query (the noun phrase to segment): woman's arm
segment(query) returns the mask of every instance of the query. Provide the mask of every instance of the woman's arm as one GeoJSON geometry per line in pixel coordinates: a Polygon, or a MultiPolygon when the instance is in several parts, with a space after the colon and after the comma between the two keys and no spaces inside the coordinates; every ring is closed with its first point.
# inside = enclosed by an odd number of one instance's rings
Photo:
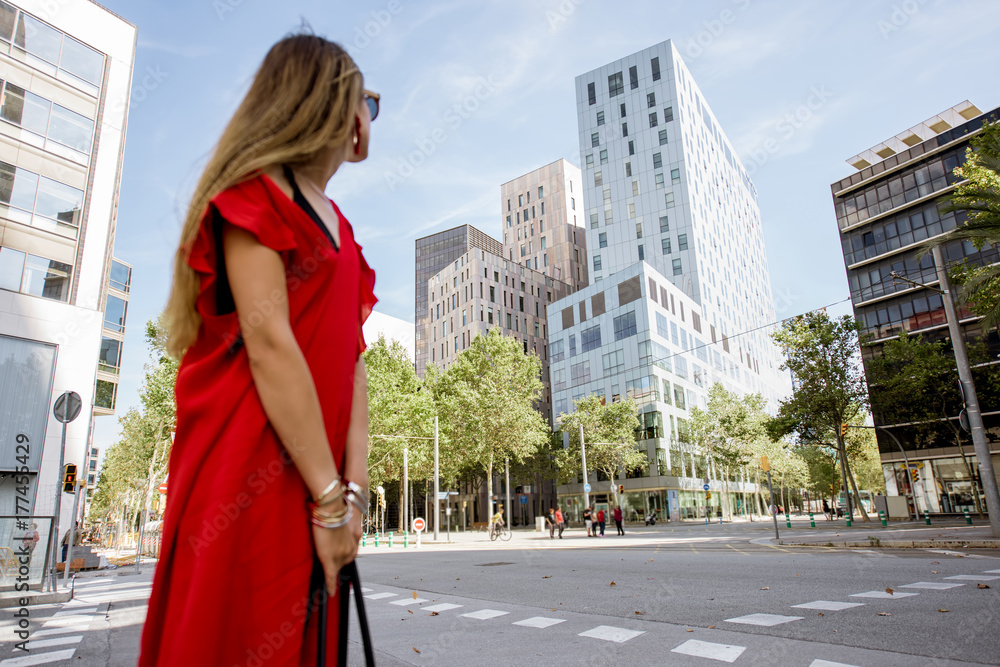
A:
{"type": "Polygon", "coordinates": [[[344,475],[347,479],[360,485],[367,490],[369,484],[367,459],[368,451],[369,429],[368,397],[367,390],[366,367],[363,355],[359,356],[355,367],[352,406],[349,428],[346,441],[346,455],[344,475]]]}

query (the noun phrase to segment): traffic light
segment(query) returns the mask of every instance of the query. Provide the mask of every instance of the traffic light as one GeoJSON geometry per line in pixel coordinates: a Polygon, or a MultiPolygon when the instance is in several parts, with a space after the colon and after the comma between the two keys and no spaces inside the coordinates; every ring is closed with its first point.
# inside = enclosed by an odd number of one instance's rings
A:
{"type": "Polygon", "coordinates": [[[706,494],[706,500],[711,499],[712,495],[711,491],[707,491],[706,494]]]}
{"type": "Polygon", "coordinates": [[[834,485],[832,482],[829,486],[831,494],[834,492],[834,485]]]}
{"type": "Polygon", "coordinates": [[[65,464],[64,476],[63,491],[66,493],[75,493],[77,471],[77,466],[72,463],[65,464]]]}
{"type": "Polygon", "coordinates": [[[848,424],[844,423],[841,426],[841,431],[840,433],[842,437],[846,437],[848,430],[848,424]]]}
{"type": "Polygon", "coordinates": [[[618,487],[618,491],[619,495],[622,495],[624,492],[624,485],[619,485],[618,487]]]}
{"type": "Polygon", "coordinates": [[[915,468],[914,468],[910,470],[912,483],[913,482],[915,482],[919,481],[919,470],[915,468]]]}

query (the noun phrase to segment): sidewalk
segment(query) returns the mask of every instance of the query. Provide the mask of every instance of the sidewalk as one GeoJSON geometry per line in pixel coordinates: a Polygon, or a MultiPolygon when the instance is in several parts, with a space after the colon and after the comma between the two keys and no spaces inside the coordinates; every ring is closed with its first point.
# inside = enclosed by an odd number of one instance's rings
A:
{"type": "Polygon", "coordinates": [[[783,521],[779,523],[780,540],[769,538],[770,543],[785,546],[811,546],[909,548],[989,548],[1000,549],[1000,539],[994,538],[989,525],[967,525],[963,522],[943,522],[929,526],[922,522],[905,522],[882,527],[878,521],[865,524],[856,521],[850,529],[841,522],[829,522],[835,525],[822,527],[817,522],[817,529],[803,530],[799,525],[788,530],[783,521]]]}

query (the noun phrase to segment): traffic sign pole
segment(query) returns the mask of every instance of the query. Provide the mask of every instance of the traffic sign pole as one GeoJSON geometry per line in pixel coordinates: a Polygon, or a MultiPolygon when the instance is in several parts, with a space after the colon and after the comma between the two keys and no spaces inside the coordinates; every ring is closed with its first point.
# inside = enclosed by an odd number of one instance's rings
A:
{"type": "Polygon", "coordinates": [[[435,542],[439,540],[439,527],[440,511],[439,500],[440,496],[439,471],[439,441],[438,416],[434,416],[434,526],[433,528],[434,534],[433,538],[435,542]]]}
{"type": "Polygon", "coordinates": [[[582,461],[584,488],[584,503],[586,509],[590,506],[589,497],[590,488],[588,480],[584,434],[583,426],[581,423],[580,427],[581,453],[582,461]]]}
{"type": "MultiPolygon", "coordinates": [[[[61,441],[59,453],[59,474],[64,475],[67,425],[78,417],[82,408],[82,400],[76,392],[66,391],[57,398],[53,407],[53,415],[62,425],[61,441]]],[[[49,572],[49,579],[50,591],[55,592],[58,588],[56,573],[57,552],[59,545],[61,500],[63,480],[59,479],[57,484],[54,511],[54,517],[50,537],[52,545],[49,572]]],[[[69,564],[67,561],[66,570],[68,575],[69,564]]]]}

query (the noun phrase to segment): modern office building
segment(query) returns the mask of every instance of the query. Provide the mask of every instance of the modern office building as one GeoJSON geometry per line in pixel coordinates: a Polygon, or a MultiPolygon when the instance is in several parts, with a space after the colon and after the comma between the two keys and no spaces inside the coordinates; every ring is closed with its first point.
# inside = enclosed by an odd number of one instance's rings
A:
{"type": "Polygon", "coordinates": [[[468,348],[475,337],[499,326],[505,335],[516,337],[522,344],[524,353],[537,355],[542,363],[543,394],[537,408],[551,425],[551,394],[549,385],[546,318],[548,305],[574,291],[570,286],[540,272],[496,254],[474,247],[430,279],[427,286],[431,330],[429,363],[444,369],[454,362],[462,351],[468,348]]]}
{"type": "Polygon", "coordinates": [[[428,303],[427,284],[431,277],[473,248],[479,248],[497,255],[503,255],[502,243],[468,224],[457,227],[417,239],[415,245],[415,361],[417,375],[422,377],[430,356],[430,324],[428,303]]]}
{"type": "Polygon", "coordinates": [[[501,185],[502,236],[508,259],[522,264],[571,286],[574,291],[589,284],[580,169],[563,159],[553,162],[501,185]]]}
{"type": "MultiPolygon", "coordinates": [[[[950,340],[934,259],[930,253],[917,257],[920,244],[965,222],[964,214],[942,211],[940,198],[952,191],[960,180],[953,168],[964,164],[969,141],[989,119],[1000,118],[1000,107],[984,114],[969,101],[965,101],[847,160],[855,172],[831,186],[855,315],[864,327],[862,335],[870,338],[862,350],[866,361],[879,353],[884,343],[905,332],[933,340],[950,340]],[[892,271],[926,287],[892,279],[892,271]]],[[[887,432],[876,431],[889,495],[906,495],[912,510],[948,513],[975,509],[973,485],[955,441],[955,430],[947,427],[942,417],[939,427],[929,428],[927,424],[889,423],[878,401],[878,391],[872,391],[872,409],[876,425],[890,427],[908,453],[911,470],[905,470],[903,455],[887,432]]],[[[974,369],[995,470],[1000,468],[1000,396],[989,389],[996,382],[982,382],[996,372],[991,364],[974,369]]],[[[966,260],[975,266],[1000,262],[998,250],[990,245],[979,251],[969,243],[953,242],[941,248],[948,266],[966,260]]],[[[978,318],[959,305],[959,316],[964,336],[969,344],[984,339],[978,318]]],[[[970,439],[963,433],[965,452],[975,476],[977,465],[970,439]]],[[[961,401],[956,387],[953,397],[953,420],[957,422],[961,401]]],[[[984,333],[995,355],[999,350],[995,331],[984,333]]]]}
{"type": "MultiPolygon", "coordinates": [[[[701,306],[648,263],[639,262],[553,304],[549,310],[549,359],[555,415],[572,412],[574,401],[594,393],[612,403],[632,396],[639,409],[638,445],[647,453],[649,465],[628,473],[622,505],[630,520],[656,509],[660,517],[693,518],[704,517],[706,506],[711,506],[713,517],[720,509],[725,486],[714,466],[707,462],[703,453],[689,443],[688,412],[695,407],[706,409],[708,389],[716,382],[735,393],[752,393],[760,378],[740,336],[731,340],[706,323],[701,306]],[[707,477],[713,494],[707,502],[703,488],[707,477]]],[[[583,506],[583,478],[579,482],[558,487],[559,501],[577,519],[583,506]]],[[[590,472],[592,503],[607,510],[612,497],[609,486],[619,484],[590,472]]],[[[743,511],[743,491],[754,488],[738,472],[728,483],[733,512],[743,511]]]]}
{"type": "MultiPolygon", "coordinates": [[[[90,0],[0,2],[0,246],[0,477],[0,516],[28,513],[38,516],[53,515],[56,495],[61,487],[60,454],[84,475],[93,415],[113,411],[121,328],[124,324],[129,267],[112,259],[137,28],[90,0]],[[61,425],[53,416],[53,403],[65,390],[79,393],[84,407],[79,418],[68,424],[65,451],[61,452],[61,425]],[[15,486],[11,473],[26,466],[29,484],[15,486]]],[[[64,495],[59,518],[65,532],[73,509],[70,495],[64,495]]],[[[0,525],[2,544],[11,544],[12,523],[0,525]]]]}
{"type": "Polygon", "coordinates": [[[778,370],[783,360],[763,327],[775,321],[761,219],[755,187],[673,43],[668,40],[576,77],[576,90],[580,147],[582,157],[588,253],[594,284],[643,260],[697,303],[706,328],[718,337],[740,334],[743,353],[749,355],[756,380],[750,388],[763,394],[772,407],[790,388],[787,374],[778,370]]]}

